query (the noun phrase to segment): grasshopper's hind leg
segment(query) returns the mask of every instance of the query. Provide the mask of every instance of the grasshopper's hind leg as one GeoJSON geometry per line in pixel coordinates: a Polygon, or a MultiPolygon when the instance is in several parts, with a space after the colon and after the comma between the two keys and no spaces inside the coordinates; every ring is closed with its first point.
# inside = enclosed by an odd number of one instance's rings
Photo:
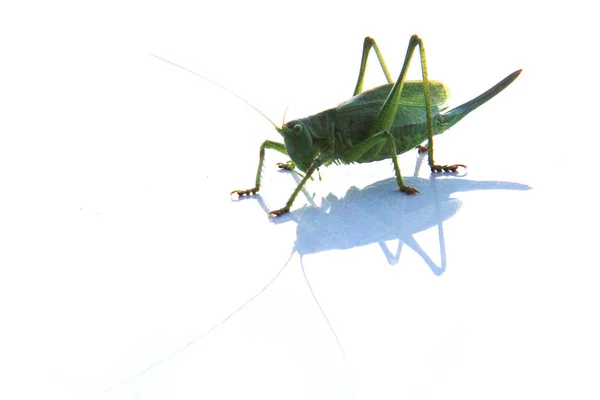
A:
{"type": "Polygon", "coordinates": [[[359,74],[356,86],[354,91],[353,96],[355,96],[363,91],[363,86],[364,78],[366,70],[368,58],[371,48],[374,48],[380,64],[388,82],[389,83],[393,83],[393,81],[384,60],[382,55],[374,39],[370,37],[366,37],[363,44],[363,51],[361,60],[361,64],[359,74]]]}
{"type": "MultiPolygon", "coordinates": [[[[463,164],[445,165],[432,165],[432,161],[429,161],[431,172],[453,172],[453,173],[457,172],[458,168],[463,167],[461,168],[467,169],[467,166],[463,164]]],[[[419,155],[425,153],[429,153],[429,149],[428,146],[418,145],[416,149],[419,155]]],[[[428,158],[431,160],[431,157],[428,158]]]]}
{"type": "MultiPolygon", "coordinates": [[[[416,47],[418,46],[421,64],[423,83],[423,90],[427,123],[428,145],[428,162],[432,172],[455,172],[460,167],[466,167],[461,164],[449,165],[438,165],[434,163],[433,150],[433,138],[434,134],[433,125],[432,105],[430,91],[425,51],[422,39],[416,35],[412,35],[410,39],[403,66],[398,79],[393,86],[390,94],[382,106],[370,131],[370,135],[383,131],[389,132],[394,122],[409,65],[416,47]]],[[[362,76],[364,72],[361,67],[361,75],[359,75],[359,83],[362,83],[362,76]]],[[[421,146],[420,151],[425,150],[421,146]]],[[[367,46],[365,39],[365,50],[367,46]]]]}
{"type": "Polygon", "coordinates": [[[259,163],[256,176],[255,187],[245,190],[235,190],[230,193],[231,195],[236,194],[240,197],[245,196],[252,195],[256,194],[259,190],[261,185],[262,171],[263,166],[264,162],[265,153],[265,149],[272,149],[277,151],[285,155],[288,155],[285,148],[284,144],[282,143],[281,143],[268,140],[264,141],[260,147],[259,159],[259,163]]]}

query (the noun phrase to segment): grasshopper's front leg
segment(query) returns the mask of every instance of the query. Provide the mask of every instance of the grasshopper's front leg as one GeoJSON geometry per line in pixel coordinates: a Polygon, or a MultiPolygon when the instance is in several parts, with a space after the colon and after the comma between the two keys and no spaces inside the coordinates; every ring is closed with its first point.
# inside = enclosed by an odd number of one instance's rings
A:
{"type": "Polygon", "coordinates": [[[252,195],[256,194],[259,190],[261,185],[262,174],[262,170],[264,162],[265,153],[265,149],[272,149],[277,151],[285,155],[288,155],[285,148],[284,144],[282,143],[267,140],[264,141],[260,147],[259,158],[259,163],[256,176],[255,187],[245,190],[235,190],[230,193],[230,195],[235,193],[240,197],[245,196],[252,195]]]}

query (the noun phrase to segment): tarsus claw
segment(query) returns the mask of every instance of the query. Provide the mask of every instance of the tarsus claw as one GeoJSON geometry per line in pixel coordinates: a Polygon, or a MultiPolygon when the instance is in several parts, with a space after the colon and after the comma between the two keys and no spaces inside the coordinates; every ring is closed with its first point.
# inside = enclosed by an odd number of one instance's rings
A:
{"type": "Polygon", "coordinates": [[[435,165],[431,166],[431,172],[435,173],[444,172],[457,172],[458,168],[461,167],[467,169],[467,166],[463,164],[456,164],[452,165],[435,165]]]}
{"type": "Polygon", "coordinates": [[[237,194],[239,198],[240,197],[246,196],[253,195],[257,193],[259,189],[258,187],[256,187],[246,190],[235,190],[230,193],[230,195],[237,194]]]}
{"type": "Polygon", "coordinates": [[[294,166],[292,164],[291,166],[289,162],[287,163],[277,163],[277,167],[278,167],[282,170],[287,170],[292,171],[294,170],[294,166]]]}
{"type": "Polygon", "coordinates": [[[284,208],[277,210],[272,211],[267,214],[272,217],[277,217],[289,212],[289,208],[285,207],[284,208]]]}
{"type": "Polygon", "coordinates": [[[425,146],[420,145],[415,148],[417,149],[419,154],[425,153],[428,152],[428,148],[425,146]]]}
{"type": "Polygon", "coordinates": [[[408,186],[404,186],[399,189],[400,191],[409,195],[411,195],[419,193],[420,192],[416,189],[408,186]]]}

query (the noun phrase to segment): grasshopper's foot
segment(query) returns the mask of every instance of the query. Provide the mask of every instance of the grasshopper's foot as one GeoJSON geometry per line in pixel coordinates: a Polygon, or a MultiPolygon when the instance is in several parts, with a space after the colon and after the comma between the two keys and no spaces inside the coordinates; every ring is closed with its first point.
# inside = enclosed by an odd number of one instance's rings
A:
{"type": "Polygon", "coordinates": [[[259,190],[259,187],[255,187],[247,190],[235,190],[230,193],[230,195],[237,194],[238,197],[248,196],[256,194],[259,190]]]}
{"type": "Polygon", "coordinates": [[[416,189],[408,186],[403,186],[399,188],[400,192],[406,193],[408,195],[413,195],[418,193],[420,192],[416,189]]]}
{"type": "Polygon", "coordinates": [[[463,164],[455,164],[453,165],[433,165],[429,168],[431,168],[431,172],[435,173],[446,172],[450,172],[454,173],[457,172],[458,168],[461,167],[467,169],[467,166],[463,164]]]}
{"type": "Polygon", "coordinates": [[[289,207],[284,207],[284,208],[277,210],[272,211],[267,214],[271,217],[277,217],[289,212],[289,207]]]}
{"type": "Polygon", "coordinates": [[[295,163],[292,161],[290,160],[285,163],[277,163],[277,166],[282,170],[294,171],[295,167],[295,163]]]}
{"type": "MultiPolygon", "coordinates": [[[[302,178],[305,176],[301,173],[296,170],[296,165],[293,161],[289,160],[288,162],[284,163],[278,163],[276,164],[282,172],[283,171],[290,171],[295,173],[302,178]]],[[[311,182],[315,179],[311,177],[311,182]]]]}
{"type": "Polygon", "coordinates": [[[428,148],[425,146],[420,145],[415,148],[417,149],[419,154],[427,153],[428,152],[428,148]]]}

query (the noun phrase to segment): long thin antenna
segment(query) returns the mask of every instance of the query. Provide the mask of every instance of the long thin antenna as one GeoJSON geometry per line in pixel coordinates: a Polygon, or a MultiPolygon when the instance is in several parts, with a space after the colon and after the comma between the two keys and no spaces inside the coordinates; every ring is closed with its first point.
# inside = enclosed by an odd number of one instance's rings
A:
{"type": "Polygon", "coordinates": [[[153,364],[131,377],[122,380],[99,394],[107,393],[118,387],[122,386],[124,384],[135,380],[149,371],[179,354],[196,342],[202,339],[221,326],[253,301],[269,288],[274,281],[279,277],[289,264],[294,254],[293,250],[289,258],[283,266],[267,284],[253,296],[222,320],[200,335],[196,336],[185,345],[181,347],[177,350],[153,363],[153,364]]]}
{"type": "Polygon", "coordinates": [[[184,67],[173,62],[151,53],[150,55],[165,62],[182,69],[195,75],[203,79],[227,92],[241,100],[256,111],[271,123],[279,133],[280,128],[269,118],[260,110],[255,106],[237,94],[220,84],[187,68],[184,67]]]}
{"type": "Polygon", "coordinates": [[[300,256],[300,263],[303,275],[304,275],[305,281],[310,292],[315,302],[326,322],[330,330],[333,335],[339,349],[343,358],[344,362],[349,373],[351,376],[351,371],[350,366],[348,363],[346,355],[341,343],[332,325],[317,298],[315,293],[312,288],[308,279],[302,260],[302,256],[300,256]]]}

